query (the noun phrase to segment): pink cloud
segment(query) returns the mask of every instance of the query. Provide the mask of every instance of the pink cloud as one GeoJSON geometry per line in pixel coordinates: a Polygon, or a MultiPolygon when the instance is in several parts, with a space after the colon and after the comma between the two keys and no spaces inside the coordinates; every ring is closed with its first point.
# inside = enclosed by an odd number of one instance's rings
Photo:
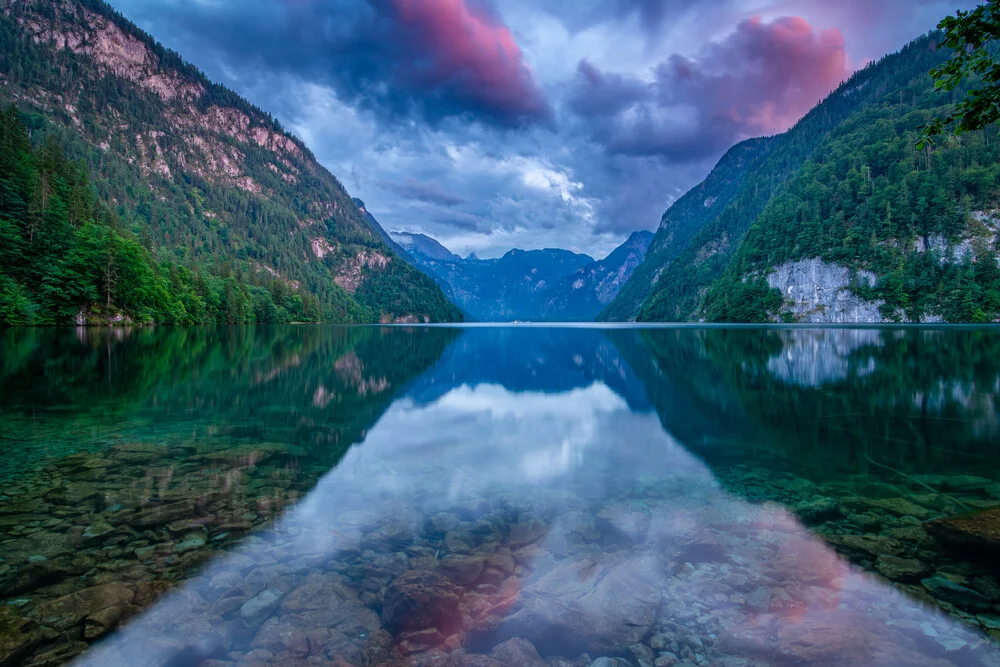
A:
{"type": "Polygon", "coordinates": [[[415,57],[409,62],[400,64],[397,74],[409,85],[431,90],[445,91],[466,103],[480,106],[482,110],[513,121],[536,119],[550,115],[549,106],[536,85],[513,34],[501,21],[483,11],[470,7],[465,0],[392,0],[391,5],[398,25],[415,49],[415,57]]]}
{"type": "Polygon", "coordinates": [[[783,17],[767,24],[758,18],[743,21],[725,41],[712,45],[697,62],[676,56],[660,68],[661,83],[668,97],[692,99],[708,114],[729,120],[745,134],[770,134],[786,130],[851,74],[843,36],[837,29],[817,31],[802,17],[783,17]]]}

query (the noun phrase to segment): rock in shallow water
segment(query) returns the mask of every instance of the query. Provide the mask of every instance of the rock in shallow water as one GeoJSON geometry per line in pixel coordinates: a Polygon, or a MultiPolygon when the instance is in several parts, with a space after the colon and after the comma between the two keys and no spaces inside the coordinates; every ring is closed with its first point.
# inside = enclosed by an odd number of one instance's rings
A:
{"type": "Polygon", "coordinates": [[[448,578],[437,572],[426,570],[411,570],[394,579],[386,591],[382,611],[383,622],[388,630],[395,632],[406,630],[419,630],[429,627],[445,629],[456,622],[458,604],[462,590],[448,578]]]}
{"type": "Polygon", "coordinates": [[[135,593],[122,583],[110,583],[85,589],[41,604],[33,611],[33,615],[43,624],[61,630],[65,630],[78,625],[87,618],[95,615],[102,624],[106,617],[101,613],[113,608],[124,608],[132,602],[135,593]]]}
{"type": "Polygon", "coordinates": [[[948,544],[970,550],[994,559],[1000,552],[1000,507],[989,509],[954,517],[934,520],[924,524],[925,530],[948,544]]]}
{"type": "Polygon", "coordinates": [[[569,562],[557,564],[534,584],[524,590],[520,599],[521,610],[515,613],[505,625],[504,632],[527,639],[547,653],[564,654],[568,648],[602,654],[625,648],[640,641],[652,627],[660,601],[662,565],[654,556],[609,563],[587,562],[569,562]]]}
{"type": "Polygon", "coordinates": [[[496,646],[490,654],[490,657],[505,665],[517,665],[523,667],[546,667],[546,663],[540,656],[533,644],[522,638],[513,638],[496,646]]]}
{"type": "Polygon", "coordinates": [[[876,566],[880,573],[889,579],[902,582],[917,582],[932,572],[930,566],[918,560],[901,558],[889,555],[883,555],[878,558],[876,566]]]}
{"type": "Polygon", "coordinates": [[[12,665],[17,663],[20,658],[40,643],[46,638],[38,624],[23,618],[8,606],[0,606],[0,665],[12,665]]]}
{"type": "Polygon", "coordinates": [[[936,597],[964,609],[982,611],[990,609],[991,605],[990,600],[984,595],[941,576],[935,576],[921,580],[922,585],[936,597]]]}
{"type": "Polygon", "coordinates": [[[283,597],[283,593],[274,589],[266,589],[243,604],[240,609],[239,614],[244,624],[248,627],[254,627],[258,626],[266,620],[277,607],[283,597]]]}

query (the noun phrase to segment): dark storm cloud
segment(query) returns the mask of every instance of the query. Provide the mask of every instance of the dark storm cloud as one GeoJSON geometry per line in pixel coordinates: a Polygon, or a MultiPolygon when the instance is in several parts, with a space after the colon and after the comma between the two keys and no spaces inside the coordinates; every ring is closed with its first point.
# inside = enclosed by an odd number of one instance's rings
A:
{"type": "Polygon", "coordinates": [[[344,181],[388,229],[429,233],[459,254],[499,255],[512,247],[565,247],[601,256],[638,228],[654,229],[666,205],[703,177],[734,140],[784,130],[852,70],[921,34],[945,15],[973,5],[975,0],[111,0],[115,7],[217,79],[272,113],[307,142],[321,162],[344,181]]]}
{"type": "Polygon", "coordinates": [[[639,156],[659,155],[671,161],[685,161],[715,154],[744,137],[771,134],[785,130],[850,74],[843,37],[838,30],[815,31],[803,18],[787,17],[766,23],[758,19],[744,20],[728,38],[707,47],[697,59],[675,54],[655,67],[654,79],[649,84],[625,75],[602,73],[586,61],[581,62],[569,106],[591,125],[592,137],[613,153],[639,156]]]}
{"type": "Polygon", "coordinates": [[[387,182],[386,187],[405,199],[416,200],[448,207],[456,206],[467,203],[466,199],[445,192],[439,185],[420,181],[409,176],[402,182],[387,182]]]}
{"type": "MultiPolygon", "coordinates": [[[[552,121],[549,103],[533,79],[514,36],[488,4],[471,0],[341,0],[271,0],[267,1],[221,0],[207,4],[196,0],[176,0],[167,12],[162,2],[136,6],[133,13],[171,22],[174,28],[224,54],[228,61],[243,60],[273,72],[284,72],[333,86],[342,98],[394,118],[436,122],[453,116],[512,128],[552,121]]],[[[134,0],[123,0],[122,4],[131,6],[134,0]]]]}

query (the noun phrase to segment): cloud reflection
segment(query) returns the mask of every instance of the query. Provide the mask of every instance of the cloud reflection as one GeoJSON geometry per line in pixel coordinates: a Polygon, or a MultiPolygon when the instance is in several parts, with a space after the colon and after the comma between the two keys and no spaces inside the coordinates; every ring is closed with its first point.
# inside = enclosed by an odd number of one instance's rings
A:
{"type": "Polygon", "coordinates": [[[635,412],[603,383],[556,393],[515,393],[498,385],[458,386],[427,405],[401,398],[318,486],[271,531],[250,539],[84,658],[85,665],[196,664],[195,659],[213,657],[251,664],[305,664],[306,660],[344,664],[498,664],[472,655],[489,654],[501,664],[531,664],[537,655],[589,661],[602,656],[624,656],[635,665],[666,655],[698,664],[753,664],[986,665],[997,656],[978,635],[847,564],[778,504],[752,504],[724,492],[709,469],[662,428],[654,412],[635,412]]]}

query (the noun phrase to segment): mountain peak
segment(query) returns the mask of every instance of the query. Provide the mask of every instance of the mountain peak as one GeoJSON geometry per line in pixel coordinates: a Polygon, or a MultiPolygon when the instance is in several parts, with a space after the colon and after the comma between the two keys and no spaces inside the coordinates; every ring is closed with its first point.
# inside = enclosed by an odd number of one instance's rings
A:
{"type": "Polygon", "coordinates": [[[415,256],[420,256],[431,260],[452,262],[461,261],[461,257],[453,253],[435,239],[424,234],[398,231],[391,233],[392,238],[409,253],[415,256]]]}

